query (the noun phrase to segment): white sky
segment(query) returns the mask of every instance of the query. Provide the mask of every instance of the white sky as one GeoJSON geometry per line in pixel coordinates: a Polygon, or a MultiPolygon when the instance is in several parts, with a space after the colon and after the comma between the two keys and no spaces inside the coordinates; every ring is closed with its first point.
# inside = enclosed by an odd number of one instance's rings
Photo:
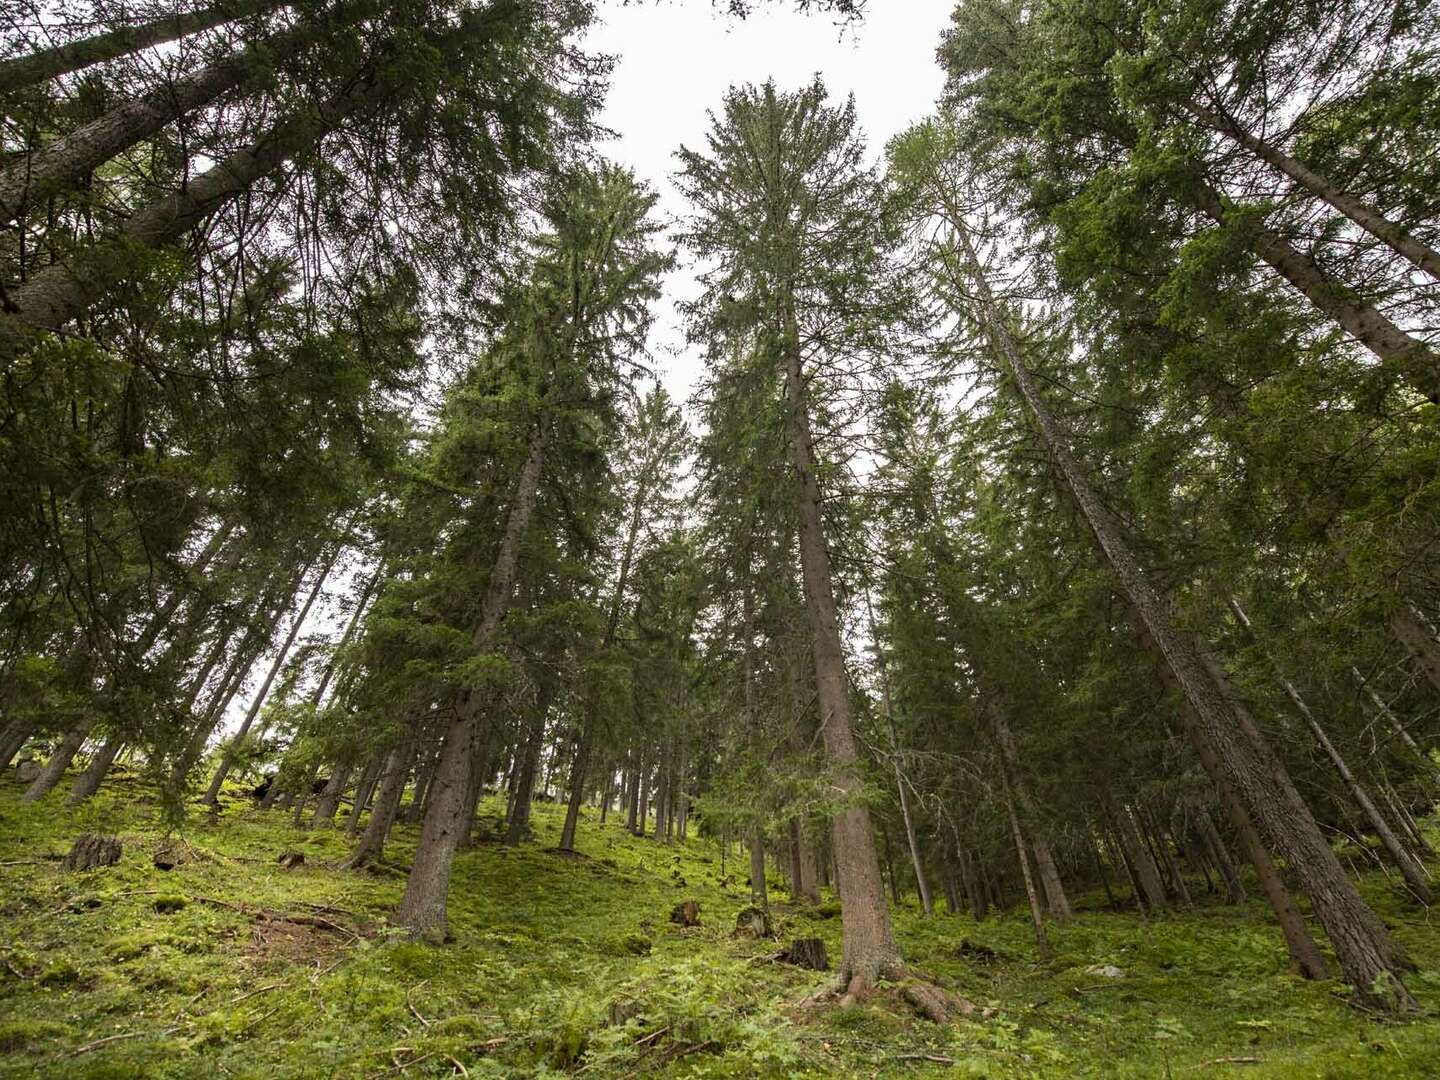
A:
{"type": "MultiPolygon", "coordinates": [[[[890,137],[932,112],[944,82],[934,54],[956,0],[869,0],[864,20],[842,29],[830,16],[797,14],[791,0],[770,0],[744,21],[734,20],[704,0],[603,0],[600,22],[585,40],[587,50],[618,57],[601,122],[619,135],[600,149],[613,160],[631,167],[661,194],[660,209],[669,219],[683,216],[686,206],[670,179],[678,163],[673,155],[682,144],[701,149],[709,126],[707,110],[718,108],[729,85],[773,79],[784,90],[806,85],[818,71],[835,101],[852,93],[871,154],[877,157],[890,137]]],[[[675,300],[694,293],[697,284],[682,255],[681,267],[671,275],[659,304],[652,344],[654,365],[675,401],[685,403],[700,374],[700,357],[686,347],[675,300]]],[[[335,600],[353,584],[354,571],[336,570],[302,630],[302,636],[321,632],[337,640],[344,621],[335,600]]],[[[224,724],[226,735],[235,729],[273,658],[273,652],[253,666],[246,687],[232,702],[224,724]]]]}
{"type": "MultiPolygon", "coordinates": [[[[854,93],[858,117],[872,155],[877,157],[890,137],[932,112],[944,80],[934,54],[956,0],[869,0],[863,21],[842,29],[831,16],[798,14],[790,0],[770,0],[743,21],[731,18],[705,0],[609,0],[601,6],[601,22],[586,39],[587,49],[619,57],[601,121],[620,137],[601,148],[610,158],[633,168],[661,194],[660,210],[675,218],[687,209],[671,181],[680,145],[702,149],[709,124],[707,110],[718,109],[729,86],[773,79],[784,90],[806,85],[818,71],[836,102],[854,93]]],[[[700,359],[686,348],[674,301],[692,295],[697,285],[683,264],[671,278],[658,309],[653,360],[674,400],[684,403],[698,378],[700,359]]]]}

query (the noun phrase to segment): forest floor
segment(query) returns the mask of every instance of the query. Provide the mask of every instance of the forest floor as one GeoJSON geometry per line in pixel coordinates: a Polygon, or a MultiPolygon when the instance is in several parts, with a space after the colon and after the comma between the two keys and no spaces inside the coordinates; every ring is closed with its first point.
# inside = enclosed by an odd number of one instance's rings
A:
{"type": "MultiPolygon", "coordinates": [[[[893,993],[850,1008],[804,1004],[833,978],[777,962],[778,943],[732,937],[736,914],[747,905],[744,871],[707,839],[667,848],[586,813],[577,857],[556,854],[561,807],[535,805],[536,840],[515,850],[488,843],[459,857],[449,905],[455,942],[440,948],[394,939],[385,921],[400,895],[416,829],[401,826],[386,852],[397,865],[375,874],[331,869],[348,848],[342,830],[293,831],[282,812],[258,813],[242,797],[229,800],[218,820],[196,812],[176,846],[181,863],[167,872],[152,865],[166,832],[154,805],[122,779],[87,807],[21,806],[14,782],[0,784],[0,1077],[623,1077],[1440,1077],[1440,928],[1402,900],[1377,872],[1364,889],[1421,970],[1408,981],[1427,1011],[1420,1020],[1389,1024],[1351,1007],[1339,983],[1309,983],[1288,974],[1282,941],[1258,902],[1237,909],[1209,902],[1151,921],[1103,910],[1103,897],[1084,897],[1074,922],[1051,929],[1055,962],[1041,967],[1022,911],[983,921],[943,914],[924,920],[912,904],[897,911],[899,937],[912,968],[982,1006],[984,1013],[940,1027],[909,1015],[893,993]],[[68,874],[59,861],[75,836],[91,830],[120,836],[125,854],[115,867],[68,874]],[[702,925],[687,930],[668,921],[673,906],[698,900],[702,925]],[[283,871],[276,856],[291,848],[304,853],[304,866],[283,871]]],[[[838,958],[841,920],[833,900],[813,910],[777,904],[781,939],[820,936],[838,958]]]]}

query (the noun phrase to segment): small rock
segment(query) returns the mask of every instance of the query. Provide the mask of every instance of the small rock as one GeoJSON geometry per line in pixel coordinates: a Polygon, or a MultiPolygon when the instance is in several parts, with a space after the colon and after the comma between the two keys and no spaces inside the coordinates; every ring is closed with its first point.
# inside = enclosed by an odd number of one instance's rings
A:
{"type": "Polygon", "coordinates": [[[40,775],[42,768],[38,762],[30,758],[19,761],[15,768],[16,779],[21,783],[30,784],[40,775]]]}
{"type": "Polygon", "coordinates": [[[699,904],[692,899],[677,905],[672,911],[670,917],[671,922],[684,927],[692,927],[700,925],[699,914],[699,904]]]}
{"type": "Polygon", "coordinates": [[[76,840],[74,845],[63,861],[63,865],[66,870],[86,870],[114,865],[119,861],[122,851],[122,846],[118,838],[102,836],[97,834],[83,834],[76,840]]]}
{"type": "Polygon", "coordinates": [[[181,864],[188,861],[189,855],[182,844],[174,841],[165,841],[155,852],[152,859],[153,864],[157,869],[168,871],[181,864]]]}
{"type": "Polygon", "coordinates": [[[1116,979],[1125,978],[1125,972],[1121,969],[1113,965],[1098,965],[1092,965],[1084,969],[1085,974],[1097,977],[1116,979]]]}
{"type": "Polygon", "coordinates": [[[821,971],[828,970],[828,957],[824,941],[818,938],[803,938],[791,942],[778,958],[784,962],[810,970],[821,971]]]}
{"type": "Polygon", "coordinates": [[[304,853],[292,850],[289,850],[282,853],[277,860],[282,869],[289,870],[302,866],[305,862],[305,858],[304,853]]]}

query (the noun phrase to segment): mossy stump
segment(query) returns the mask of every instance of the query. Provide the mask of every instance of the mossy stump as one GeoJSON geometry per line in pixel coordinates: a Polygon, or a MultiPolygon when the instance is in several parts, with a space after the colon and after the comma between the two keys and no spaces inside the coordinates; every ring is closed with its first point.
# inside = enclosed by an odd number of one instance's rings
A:
{"type": "Polygon", "coordinates": [[[80,871],[114,865],[121,859],[122,846],[118,838],[92,834],[82,834],[75,842],[62,864],[65,870],[80,871]]]}

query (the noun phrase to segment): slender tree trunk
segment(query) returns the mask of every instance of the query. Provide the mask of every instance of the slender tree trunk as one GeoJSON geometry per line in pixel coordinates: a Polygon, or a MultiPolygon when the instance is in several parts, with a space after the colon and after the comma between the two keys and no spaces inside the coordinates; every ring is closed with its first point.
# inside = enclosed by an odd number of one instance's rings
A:
{"type": "Polygon", "coordinates": [[[550,702],[550,686],[548,682],[542,686],[538,696],[535,712],[528,727],[527,737],[518,774],[512,809],[503,842],[508,846],[517,846],[529,829],[530,812],[534,793],[534,784],[550,702]]]}
{"type": "Polygon", "coordinates": [[[346,835],[353,838],[358,832],[359,821],[369,803],[389,759],[389,755],[387,751],[371,761],[357,786],[355,798],[346,826],[346,835]]]}
{"type": "Polygon", "coordinates": [[[1205,846],[1224,883],[1226,891],[1226,902],[1230,904],[1240,904],[1245,901],[1246,895],[1239,873],[1208,811],[1202,811],[1199,816],[1199,830],[1202,842],[1205,846]]]}
{"type": "Polygon", "coordinates": [[[1433,784],[1440,779],[1440,769],[1416,741],[1394,713],[1384,699],[1362,675],[1357,667],[1351,666],[1351,672],[1394,734],[1411,752],[1425,768],[1428,780],[1433,784]]]}
{"type": "Polygon", "coordinates": [[[347,760],[336,764],[329,779],[318,800],[311,822],[311,827],[332,824],[344,792],[348,788],[350,779],[354,772],[354,762],[347,760]]]}
{"type": "MultiPolygon", "coordinates": [[[[1416,898],[1428,906],[1434,898],[1422,869],[1402,844],[1374,803],[1365,787],[1358,780],[1295,686],[1281,673],[1272,657],[1271,662],[1282,688],[1304,720],[1320,748],[1331,762],[1351,796],[1416,898]]],[[[1252,624],[1237,598],[1232,596],[1229,600],[1229,606],[1251,638],[1257,638],[1252,624]]]]}
{"type": "Polygon", "coordinates": [[[36,802],[52,790],[63,778],[67,768],[97,722],[98,717],[91,713],[66,733],[42,770],[21,797],[21,802],[36,802]]]}
{"type": "Polygon", "coordinates": [[[1417,1006],[1399,978],[1399,967],[1387,931],[1350,881],[1274,752],[1239,712],[1214,675],[1211,658],[1171,622],[1170,605],[1152,585],[1125,540],[1119,526],[1091,486],[1070,449],[1069,439],[1044,403],[990,290],[963,218],[951,209],[949,213],[970,272],[994,352],[1008,371],[1034,417],[1051,458],[1129,600],[1193,708],[1197,728],[1217,752],[1237,793],[1256,813],[1275,846],[1299,878],[1340,959],[1347,979],[1362,997],[1383,1008],[1410,1011],[1417,1006]]]}
{"type": "Polygon", "coordinates": [[[82,69],[213,28],[229,21],[264,12],[279,6],[275,0],[257,2],[227,1],[194,11],[168,15],[143,23],[122,26],[96,35],[26,54],[0,63],[0,95],[38,84],[82,69]]]}
{"type": "Polygon", "coordinates": [[[821,732],[843,804],[831,822],[842,907],[842,956],[838,978],[850,994],[864,995],[879,979],[903,976],[904,968],[886,904],[869,813],[859,798],[863,785],[858,773],[859,757],[853,733],[848,684],[840,638],[829,556],[826,546],[799,338],[793,306],[785,312],[786,374],[792,461],[797,477],[800,557],[805,598],[811,634],[821,732]]]}
{"type": "Polygon", "coordinates": [[[1367,206],[1277,147],[1255,136],[1244,128],[1233,118],[1188,101],[1183,107],[1205,125],[1225,134],[1307,190],[1436,280],[1440,280],[1440,254],[1413,236],[1402,226],[1367,206]]]}
{"type": "MultiPolygon", "coordinates": [[[[413,727],[390,752],[381,773],[379,789],[366,829],[348,859],[342,864],[342,868],[356,869],[382,861],[384,844],[394,822],[404,790],[416,758],[418,739],[413,727]]],[[[357,797],[357,808],[361,805],[357,797]]]]}
{"type": "MultiPolygon", "coordinates": [[[[477,722],[473,692],[463,694],[446,728],[429,803],[410,876],[395,918],[416,935],[436,942],[444,939],[448,932],[447,901],[453,858],[460,840],[459,827],[463,819],[477,722]]],[[[538,422],[531,435],[527,458],[520,471],[518,482],[472,640],[475,650],[483,653],[491,648],[511,600],[518,567],[519,549],[531,516],[545,456],[544,426],[538,422]]]]}
{"type": "MultiPolygon", "coordinates": [[[[1001,754],[1001,760],[1008,782],[1028,820],[1038,819],[1038,810],[1020,769],[1017,744],[1003,712],[994,701],[992,695],[986,710],[991,722],[1001,754]]],[[[1031,842],[1036,867],[1050,913],[1057,921],[1064,922],[1072,917],[1072,911],[1048,842],[1036,836],[1031,842]]]]}
{"type": "Polygon", "coordinates": [[[95,794],[98,790],[125,744],[125,740],[117,732],[111,732],[97,751],[85,771],[77,778],[67,802],[71,806],[78,805],[95,794]]]}
{"type": "Polygon", "coordinates": [[[238,87],[257,84],[265,78],[268,60],[287,58],[318,38],[318,28],[311,23],[282,33],[236,53],[212,65],[167,84],[143,98],[125,101],[88,123],[30,153],[21,156],[0,174],[0,225],[8,224],[33,207],[68,189],[108,161],[150,137],[176,119],[207,106],[238,87]]]}
{"type": "MultiPolygon", "coordinates": [[[[239,727],[229,741],[201,802],[212,806],[217,805],[220,791],[234,764],[235,758],[268,696],[271,688],[314,604],[322,592],[324,584],[340,554],[341,548],[338,544],[334,551],[322,568],[303,605],[290,626],[285,639],[277,653],[262,684],[257,690],[239,727]]],[[[284,604],[287,608],[293,601],[294,588],[284,604]]],[[[306,565],[301,578],[308,569],[306,565]]],[[[301,584],[297,579],[296,588],[301,584]]]]}
{"type": "Polygon", "coordinates": [[[1031,874],[1025,839],[1015,807],[1015,801],[1008,782],[1004,778],[1002,769],[1002,783],[1004,787],[1005,803],[1028,904],[1040,962],[1046,964],[1050,963],[1053,957],[1045,925],[1039,896],[1031,874]]]}
{"type": "Polygon", "coordinates": [[[1130,810],[1117,802],[1107,788],[1101,791],[1108,811],[1147,908],[1152,912],[1162,910],[1168,906],[1168,898],[1156,863],[1139,832],[1136,822],[1130,810]]]}

